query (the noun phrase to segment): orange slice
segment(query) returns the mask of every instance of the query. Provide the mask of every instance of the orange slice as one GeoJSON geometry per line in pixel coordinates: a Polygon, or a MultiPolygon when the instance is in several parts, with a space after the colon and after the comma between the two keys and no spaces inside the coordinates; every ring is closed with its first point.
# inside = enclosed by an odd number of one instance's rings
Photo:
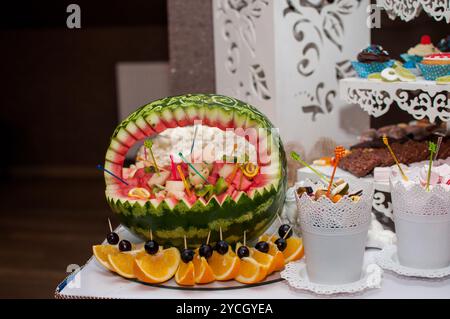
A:
{"type": "Polygon", "coordinates": [[[259,282],[263,280],[266,276],[267,272],[267,268],[266,268],[254,259],[250,257],[245,257],[240,260],[240,264],[239,273],[235,278],[236,281],[246,284],[250,284],[259,282]]]}
{"type": "Polygon", "coordinates": [[[134,268],[135,274],[138,279],[144,282],[153,283],[159,283],[164,282],[172,278],[175,274],[178,268],[180,261],[180,254],[177,248],[174,247],[166,249],[160,251],[154,255],[146,254],[142,254],[135,259],[134,268]]]}
{"type": "Polygon", "coordinates": [[[204,284],[209,283],[215,280],[215,276],[213,272],[213,271],[205,258],[198,255],[198,249],[193,259],[195,278],[195,283],[200,284],[204,284]]]}
{"type": "Polygon", "coordinates": [[[250,248],[250,256],[262,265],[263,265],[266,271],[267,275],[271,274],[274,270],[274,266],[272,266],[273,261],[274,257],[272,255],[265,253],[261,252],[254,248],[250,248]]]}
{"type": "Polygon", "coordinates": [[[187,286],[191,286],[195,284],[195,278],[194,265],[192,261],[188,262],[189,263],[180,262],[178,269],[175,275],[175,280],[177,284],[187,286]]]}
{"type": "Polygon", "coordinates": [[[240,259],[234,254],[230,248],[227,254],[221,255],[217,251],[213,251],[213,255],[208,259],[208,263],[212,270],[216,279],[220,281],[225,281],[233,279],[238,275],[240,266],[240,259]]]}
{"type": "Polygon", "coordinates": [[[134,269],[134,265],[135,255],[131,253],[125,253],[121,252],[121,253],[110,254],[108,255],[108,259],[109,263],[116,273],[117,273],[123,277],[128,278],[135,278],[134,269]]]}
{"type": "Polygon", "coordinates": [[[110,254],[115,254],[119,253],[117,246],[110,245],[106,244],[108,245],[95,245],[91,248],[93,249],[93,253],[99,263],[103,266],[109,270],[114,271],[115,271],[113,267],[111,266],[109,262],[108,257],[110,254]]]}
{"type": "Polygon", "coordinates": [[[283,269],[285,265],[285,261],[283,253],[279,251],[275,244],[271,242],[269,242],[269,250],[268,255],[269,253],[272,257],[273,255],[273,259],[270,270],[275,271],[279,271],[283,269]]]}
{"type": "Polygon", "coordinates": [[[303,257],[304,253],[304,249],[303,245],[302,238],[292,236],[285,241],[287,241],[287,245],[286,249],[282,252],[284,256],[285,259],[285,263],[301,259],[303,257]]]}

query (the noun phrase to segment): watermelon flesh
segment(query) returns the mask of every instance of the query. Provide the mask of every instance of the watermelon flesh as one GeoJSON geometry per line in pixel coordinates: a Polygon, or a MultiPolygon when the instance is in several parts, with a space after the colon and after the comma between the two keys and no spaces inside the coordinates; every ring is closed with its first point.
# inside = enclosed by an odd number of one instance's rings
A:
{"type": "Polygon", "coordinates": [[[247,231],[248,240],[255,238],[265,230],[281,211],[286,189],[286,158],[281,140],[268,119],[253,107],[235,99],[218,95],[195,94],[167,98],[153,102],[140,108],[121,123],[114,132],[106,156],[105,167],[130,184],[125,184],[105,173],[107,201],[122,223],[131,231],[144,239],[149,238],[150,230],[161,245],[174,245],[182,248],[185,235],[190,246],[196,246],[204,241],[209,231],[213,230],[212,241],[218,236],[218,230],[222,229],[225,239],[231,244],[242,240],[243,232],[247,231]],[[164,143],[175,150],[180,148],[180,138],[187,136],[191,139],[195,126],[205,132],[206,138],[227,130],[226,135],[230,135],[230,129],[238,129],[235,138],[240,143],[226,143],[223,154],[232,155],[225,160],[221,154],[215,157],[204,150],[212,142],[206,142],[206,147],[202,147],[199,142],[192,157],[187,150],[182,150],[184,156],[203,172],[208,182],[195,183],[191,168],[177,156],[173,156],[176,164],[180,165],[189,187],[189,192],[186,188],[169,192],[165,188],[165,181],[160,185],[150,185],[149,180],[157,173],[151,156],[141,147],[137,162],[129,167],[123,167],[126,152],[135,144],[152,137],[154,142],[152,147],[160,170],[170,172],[168,180],[181,180],[178,171],[173,175],[168,152],[164,147],[164,143]],[[243,163],[251,161],[260,168],[256,175],[249,176],[243,173],[243,163]],[[131,189],[138,187],[147,189],[151,194],[149,198],[137,198],[129,195],[131,189]],[[226,188],[216,186],[224,165],[230,165],[227,169],[226,188]],[[203,189],[207,184],[212,185],[213,193],[201,194],[203,189]],[[180,133],[172,133],[181,128],[188,130],[180,133]]]}

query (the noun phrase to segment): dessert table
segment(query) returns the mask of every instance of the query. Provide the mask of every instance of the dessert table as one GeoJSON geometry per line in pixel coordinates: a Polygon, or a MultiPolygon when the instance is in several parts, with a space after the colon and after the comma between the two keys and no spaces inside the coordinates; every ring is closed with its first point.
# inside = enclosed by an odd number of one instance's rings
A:
{"type": "MultiPolygon", "coordinates": [[[[271,283],[254,287],[241,286],[237,289],[206,289],[202,290],[182,289],[175,286],[167,287],[158,287],[145,285],[140,283],[125,279],[104,269],[94,258],[90,258],[86,264],[71,274],[56,288],[55,297],[65,299],[129,298],[138,299],[238,299],[248,298],[269,299],[337,298],[446,298],[450,298],[450,276],[443,279],[425,279],[406,277],[401,277],[385,270],[380,288],[368,290],[357,294],[344,294],[325,296],[314,294],[292,288],[277,274],[271,276],[279,276],[271,283]]],[[[368,249],[365,256],[366,262],[371,263],[378,249],[368,249]]],[[[132,236],[125,229],[121,229],[121,236],[127,237],[133,240],[132,236]]],[[[226,282],[222,287],[227,286],[226,282]]],[[[202,286],[203,289],[209,286],[202,286]]]]}

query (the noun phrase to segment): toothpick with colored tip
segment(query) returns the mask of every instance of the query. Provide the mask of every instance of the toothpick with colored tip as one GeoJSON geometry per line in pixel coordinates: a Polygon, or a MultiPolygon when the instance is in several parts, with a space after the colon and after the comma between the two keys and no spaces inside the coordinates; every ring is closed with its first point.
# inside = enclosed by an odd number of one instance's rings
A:
{"type": "Polygon", "coordinates": [[[436,144],[430,141],[429,143],[429,147],[428,148],[430,152],[429,168],[428,169],[427,179],[426,190],[429,191],[430,189],[431,172],[433,163],[434,154],[436,153],[437,149],[437,148],[436,144]]]}
{"type": "Polygon", "coordinates": [[[98,164],[97,167],[97,169],[101,170],[105,172],[118,180],[124,184],[128,186],[129,184],[124,180],[110,171],[103,167],[102,165],[98,164]]]}
{"type": "Polygon", "coordinates": [[[327,197],[330,197],[331,189],[337,168],[338,165],[341,158],[344,157],[345,153],[345,148],[342,146],[337,146],[335,149],[335,157],[333,171],[330,180],[329,185],[327,191],[327,197]]]}
{"type": "Polygon", "coordinates": [[[160,171],[155,158],[153,153],[152,148],[153,142],[150,140],[146,140],[144,143],[144,145],[149,151],[152,158],[153,163],[155,166],[156,172],[159,173],[160,171]]]}
{"type": "Polygon", "coordinates": [[[208,180],[186,159],[180,151],[178,154],[183,161],[184,162],[191,167],[192,170],[198,175],[207,183],[209,184],[208,180]]]}
{"type": "Polygon", "coordinates": [[[397,158],[390,145],[389,144],[388,138],[385,134],[382,138],[383,143],[386,145],[397,166],[398,167],[403,179],[408,182],[408,178],[401,167],[401,166],[397,158]]]}
{"type": "Polygon", "coordinates": [[[189,184],[186,179],[180,165],[177,165],[177,169],[180,176],[180,178],[181,178],[187,193],[189,197],[191,197],[191,193],[189,184]]]}
{"type": "Polygon", "coordinates": [[[308,168],[314,173],[321,179],[325,182],[328,183],[329,183],[329,179],[327,178],[321,173],[315,169],[303,160],[301,158],[299,154],[293,151],[292,151],[290,155],[291,155],[291,158],[297,161],[303,165],[308,168]]]}

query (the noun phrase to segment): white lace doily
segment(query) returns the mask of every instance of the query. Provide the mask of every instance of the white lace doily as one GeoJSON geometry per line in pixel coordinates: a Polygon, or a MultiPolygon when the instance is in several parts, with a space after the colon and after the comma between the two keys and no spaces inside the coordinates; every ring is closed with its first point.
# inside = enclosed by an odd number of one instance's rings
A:
{"type": "Polygon", "coordinates": [[[307,274],[305,260],[303,259],[296,262],[292,262],[286,265],[285,269],[281,273],[281,277],[285,279],[290,286],[297,289],[312,292],[316,294],[326,295],[330,295],[344,293],[348,294],[361,292],[367,289],[381,288],[382,275],[383,271],[377,264],[368,264],[363,271],[362,278],[358,281],[346,284],[336,285],[317,284],[310,281],[307,274]]]}
{"type": "Polygon", "coordinates": [[[399,262],[397,255],[397,247],[394,245],[389,245],[375,255],[375,260],[378,265],[384,269],[389,270],[396,273],[400,275],[411,277],[432,278],[442,278],[450,275],[450,266],[445,268],[435,269],[419,269],[402,266],[399,262]]]}

